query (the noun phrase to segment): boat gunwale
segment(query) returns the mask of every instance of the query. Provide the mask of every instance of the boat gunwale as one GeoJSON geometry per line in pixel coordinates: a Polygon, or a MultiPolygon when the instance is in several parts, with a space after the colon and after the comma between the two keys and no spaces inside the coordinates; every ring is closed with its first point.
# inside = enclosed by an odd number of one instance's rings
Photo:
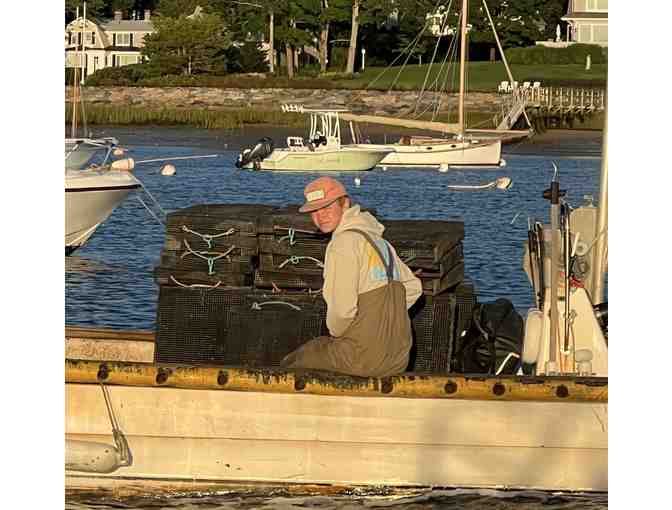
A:
{"type": "Polygon", "coordinates": [[[156,388],[193,389],[334,396],[380,397],[416,399],[443,399],[512,401],[608,403],[608,377],[539,376],[492,376],[472,374],[442,374],[408,373],[387,377],[359,377],[314,370],[290,370],[276,367],[258,368],[235,366],[196,366],[185,364],[65,359],[65,382],[72,384],[102,384],[156,388]]]}

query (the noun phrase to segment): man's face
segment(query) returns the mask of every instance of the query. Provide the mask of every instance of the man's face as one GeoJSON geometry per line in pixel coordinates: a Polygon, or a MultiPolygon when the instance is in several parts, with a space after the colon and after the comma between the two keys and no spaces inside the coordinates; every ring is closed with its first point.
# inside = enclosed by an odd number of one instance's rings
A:
{"type": "Polygon", "coordinates": [[[332,233],[339,225],[344,212],[347,208],[349,203],[347,199],[343,200],[344,204],[340,198],[328,205],[311,213],[311,218],[314,224],[324,233],[332,233]]]}

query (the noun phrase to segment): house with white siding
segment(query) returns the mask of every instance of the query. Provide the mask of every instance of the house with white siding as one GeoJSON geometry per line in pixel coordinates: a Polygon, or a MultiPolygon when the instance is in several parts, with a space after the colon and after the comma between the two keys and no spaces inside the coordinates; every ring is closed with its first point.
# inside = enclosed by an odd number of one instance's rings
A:
{"type": "Polygon", "coordinates": [[[66,26],[65,35],[65,67],[76,67],[83,68],[87,77],[96,71],[108,67],[117,67],[142,62],[141,49],[144,45],[144,37],[154,31],[149,10],[145,10],[143,19],[123,19],[122,11],[116,11],[112,20],[98,23],[90,19],[77,18],[66,26]]]}
{"type": "Polygon", "coordinates": [[[567,41],[574,43],[596,44],[604,47],[608,46],[608,0],[570,0],[567,14],[560,19],[568,23],[567,32],[567,41]]]}

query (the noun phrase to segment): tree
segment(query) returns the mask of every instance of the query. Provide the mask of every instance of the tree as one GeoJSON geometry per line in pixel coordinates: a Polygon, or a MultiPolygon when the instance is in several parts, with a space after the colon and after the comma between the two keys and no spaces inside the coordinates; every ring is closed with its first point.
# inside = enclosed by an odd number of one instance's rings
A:
{"type": "Polygon", "coordinates": [[[155,32],[145,37],[145,45],[141,52],[149,59],[151,67],[158,67],[163,74],[173,74],[220,73],[226,71],[226,51],[231,45],[231,39],[220,16],[202,12],[197,16],[181,16],[174,18],[159,16],[153,19],[155,32]]]}
{"type": "MultiPolygon", "coordinates": [[[[65,0],[65,18],[66,24],[74,20],[76,16],[77,8],[79,8],[79,15],[83,16],[83,5],[85,0],[65,0]]],[[[86,0],[87,8],[87,18],[98,18],[102,17],[107,7],[105,0],[86,0]]]]}

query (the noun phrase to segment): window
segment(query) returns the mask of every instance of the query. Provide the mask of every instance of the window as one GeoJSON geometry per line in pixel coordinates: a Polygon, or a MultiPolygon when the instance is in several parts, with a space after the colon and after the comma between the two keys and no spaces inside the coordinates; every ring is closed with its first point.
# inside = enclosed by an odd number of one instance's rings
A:
{"type": "Polygon", "coordinates": [[[90,46],[95,45],[95,32],[86,32],[85,35],[85,42],[87,46],[90,46]]]}
{"type": "Polygon", "coordinates": [[[585,25],[579,25],[578,30],[578,35],[576,41],[582,43],[591,43],[591,25],[583,24],[585,25]]]}
{"type": "Polygon", "coordinates": [[[117,55],[116,58],[117,63],[116,66],[124,66],[126,65],[138,63],[138,58],[140,58],[136,55],[117,55]]]}
{"type": "Polygon", "coordinates": [[[117,46],[129,46],[131,45],[131,41],[130,34],[128,33],[116,33],[115,36],[115,43],[113,43],[117,46]]]}
{"type": "Polygon", "coordinates": [[[608,30],[607,25],[593,25],[593,41],[597,43],[608,43],[608,30]]]}

